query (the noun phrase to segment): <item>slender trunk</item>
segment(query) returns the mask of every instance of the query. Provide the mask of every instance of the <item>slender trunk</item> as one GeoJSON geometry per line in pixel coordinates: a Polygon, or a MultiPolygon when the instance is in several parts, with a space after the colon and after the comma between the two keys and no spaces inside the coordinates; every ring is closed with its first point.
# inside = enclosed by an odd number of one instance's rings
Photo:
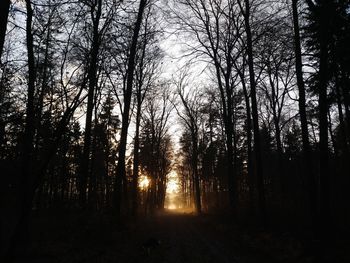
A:
{"type": "Polygon", "coordinates": [[[350,82],[348,81],[344,81],[348,78],[343,72],[342,77],[343,82],[342,89],[343,99],[345,110],[345,118],[346,122],[345,129],[347,136],[349,144],[349,148],[350,146],[350,93],[349,88],[350,82]]]}
{"type": "Polygon", "coordinates": [[[192,166],[194,183],[194,187],[195,203],[196,211],[199,215],[202,211],[201,202],[201,197],[200,186],[198,170],[198,134],[195,130],[193,133],[192,131],[192,140],[193,146],[192,144],[193,149],[192,156],[193,160],[192,161],[192,166]]]}
{"type": "Polygon", "coordinates": [[[132,192],[133,190],[132,197],[132,212],[134,216],[137,214],[138,204],[138,184],[139,164],[139,132],[140,128],[141,110],[141,102],[138,101],[136,116],[136,121],[134,145],[133,169],[133,187],[132,192]]]}
{"type": "Polygon", "coordinates": [[[321,37],[320,42],[319,83],[318,89],[319,97],[318,101],[319,105],[319,148],[320,154],[319,158],[320,164],[320,207],[321,227],[320,232],[326,232],[327,237],[330,220],[330,182],[328,148],[328,120],[327,116],[328,110],[327,92],[328,82],[328,38],[327,33],[329,21],[328,18],[327,6],[326,1],[323,1],[320,8],[321,14],[319,18],[321,24],[320,33],[321,37]]]}
{"type": "Polygon", "coordinates": [[[114,207],[115,205],[117,215],[120,215],[121,209],[121,196],[122,182],[126,176],[125,163],[125,155],[126,151],[127,137],[129,122],[129,115],[133,85],[135,64],[135,59],[136,55],[139,32],[141,27],[144,11],[147,4],[147,0],[140,0],[137,18],[134,26],[134,30],[130,49],[128,61],[127,74],[127,79],[126,88],[124,96],[124,107],[122,117],[122,126],[119,144],[118,161],[116,172],[116,182],[114,192],[114,207]]]}
{"type": "Polygon", "coordinates": [[[27,0],[26,3],[27,11],[26,34],[26,38],[28,58],[28,70],[29,74],[28,78],[27,101],[26,112],[25,127],[23,143],[24,147],[23,152],[23,158],[24,164],[23,166],[24,178],[23,178],[26,182],[27,178],[28,169],[31,162],[33,151],[33,142],[35,131],[35,106],[34,102],[35,90],[35,85],[36,73],[34,55],[34,49],[32,29],[32,25],[33,11],[31,5],[31,1],[27,0]]]}
{"type": "MultiPolygon", "coordinates": [[[[139,173],[139,161],[140,137],[139,139],[140,133],[141,109],[143,101],[145,97],[148,88],[147,86],[142,94],[143,85],[144,61],[146,53],[147,41],[146,35],[142,47],[142,51],[140,60],[139,64],[139,68],[138,85],[136,95],[137,104],[136,117],[135,137],[134,142],[133,170],[132,191],[132,212],[133,216],[137,216],[139,193],[138,185],[139,173]]],[[[145,30],[144,34],[147,35],[147,18],[146,21],[145,30]]]]}
{"type": "Polygon", "coordinates": [[[348,154],[349,152],[349,143],[346,131],[346,125],[344,120],[344,116],[342,106],[342,98],[340,88],[340,82],[338,78],[338,76],[336,76],[335,91],[336,89],[336,97],[338,112],[339,117],[340,135],[341,136],[340,143],[340,147],[343,153],[348,154]]]}
{"type": "Polygon", "coordinates": [[[6,31],[7,27],[7,23],[10,5],[11,1],[9,0],[1,0],[0,3],[0,65],[1,63],[1,58],[4,44],[5,40],[6,31]]]}
{"type": "Polygon", "coordinates": [[[28,225],[31,214],[32,201],[34,196],[34,183],[36,179],[33,168],[35,167],[33,162],[35,161],[33,144],[35,131],[35,107],[34,103],[35,87],[36,71],[35,67],[34,50],[32,27],[33,11],[30,0],[26,0],[27,17],[26,22],[26,39],[28,62],[28,78],[27,99],[25,125],[23,139],[23,146],[21,154],[21,166],[20,179],[17,196],[18,200],[17,220],[13,221],[14,227],[14,233],[9,238],[8,246],[4,248],[5,256],[9,261],[15,257],[17,253],[25,251],[28,235],[28,225]]]}
{"type": "Polygon", "coordinates": [[[279,156],[282,156],[283,152],[281,138],[281,134],[280,123],[278,119],[277,114],[274,117],[275,134],[276,144],[277,148],[277,152],[279,156]]]}
{"type": "Polygon", "coordinates": [[[225,122],[225,129],[226,137],[227,151],[226,156],[227,154],[227,164],[228,168],[227,171],[229,191],[230,205],[233,214],[237,214],[237,208],[236,177],[234,163],[234,158],[233,135],[234,134],[233,127],[233,123],[232,119],[233,117],[232,96],[229,92],[227,95],[227,114],[225,122]]]}
{"type": "Polygon", "coordinates": [[[282,168],[283,166],[283,151],[281,139],[281,133],[280,122],[275,109],[274,110],[274,117],[273,115],[275,130],[275,135],[277,150],[277,163],[276,170],[273,174],[274,178],[272,178],[272,182],[273,192],[275,200],[273,201],[281,201],[284,188],[284,181],[282,168]]]}
{"type": "Polygon", "coordinates": [[[252,163],[252,126],[251,111],[249,95],[247,90],[246,83],[243,75],[242,74],[241,78],[246,108],[246,112],[247,116],[246,123],[247,145],[247,163],[248,181],[249,187],[250,209],[252,213],[254,210],[254,175],[252,163]]]}
{"type": "Polygon", "coordinates": [[[261,152],[259,125],[258,113],[256,93],[256,84],[254,68],[253,50],[252,41],[252,36],[250,24],[250,5],[249,0],[245,0],[245,5],[244,18],[247,41],[247,46],[248,62],[250,82],[251,94],[252,117],[253,121],[254,141],[254,147],[256,171],[257,183],[258,188],[259,206],[261,221],[262,225],[266,225],[265,195],[264,183],[263,172],[263,168],[261,152]]]}
{"type": "MultiPolygon", "coordinates": [[[[38,103],[36,115],[36,125],[37,131],[41,129],[42,116],[44,105],[44,98],[48,88],[48,74],[47,70],[49,61],[49,46],[51,34],[51,17],[50,15],[48,22],[48,26],[46,38],[45,49],[45,53],[44,57],[42,79],[41,88],[37,104],[38,103]]],[[[35,148],[39,148],[40,139],[40,135],[38,132],[35,139],[35,148]]]]}
{"type": "Polygon", "coordinates": [[[306,95],[302,67],[302,58],[300,37],[300,33],[298,13],[298,0],[292,0],[293,17],[294,37],[295,61],[295,65],[299,98],[298,102],[301,126],[302,136],[303,155],[304,169],[304,177],[307,178],[307,186],[309,197],[310,208],[312,224],[313,226],[317,225],[318,216],[317,207],[317,187],[315,175],[313,171],[313,167],[311,155],[311,150],[309,138],[309,133],[307,120],[306,105],[306,95]]]}
{"type": "Polygon", "coordinates": [[[94,132],[92,140],[91,150],[91,155],[90,167],[91,171],[90,175],[88,191],[89,194],[88,199],[88,207],[93,210],[97,208],[97,176],[95,172],[94,174],[94,166],[96,163],[97,140],[97,134],[96,130],[98,126],[98,109],[97,105],[95,105],[94,114],[94,132]]]}
{"type": "MultiPolygon", "coordinates": [[[[227,170],[227,174],[229,185],[229,202],[230,208],[233,214],[237,213],[236,212],[236,204],[234,186],[234,178],[233,155],[233,142],[232,138],[233,134],[232,119],[232,107],[231,96],[225,93],[224,88],[223,82],[221,77],[221,73],[219,60],[215,48],[213,48],[214,54],[214,59],[213,57],[215,67],[216,75],[220,92],[220,96],[222,104],[223,116],[224,128],[222,130],[223,134],[226,138],[226,143],[227,151],[226,149],[227,170]]],[[[226,77],[226,90],[231,90],[227,86],[229,84],[226,77]]]]}
{"type": "MultiPolygon", "coordinates": [[[[91,49],[90,62],[89,60],[88,79],[89,83],[87,109],[85,123],[84,143],[81,163],[80,170],[80,200],[81,206],[83,209],[86,205],[87,195],[86,191],[87,189],[87,181],[89,176],[91,144],[91,135],[92,119],[94,103],[94,98],[97,82],[97,68],[99,49],[100,44],[99,25],[101,14],[102,4],[102,0],[99,0],[97,5],[96,16],[92,15],[93,27],[93,39],[91,49]]],[[[93,14],[95,11],[95,6],[91,12],[93,14]]]]}
{"type": "Polygon", "coordinates": [[[331,116],[329,108],[328,110],[328,114],[327,112],[328,118],[328,130],[330,137],[330,139],[332,143],[334,153],[337,153],[339,149],[338,150],[338,145],[337,145],[333,130],[332,124],[331,121],[331,116]]]}

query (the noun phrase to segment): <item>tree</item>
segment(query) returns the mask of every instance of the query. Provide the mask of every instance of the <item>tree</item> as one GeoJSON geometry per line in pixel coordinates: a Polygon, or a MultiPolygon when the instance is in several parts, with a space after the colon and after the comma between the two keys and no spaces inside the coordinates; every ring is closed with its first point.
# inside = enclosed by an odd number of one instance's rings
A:
{"type": "Polygon", "coordinates": [[[141,24],[143,19],[144,12],[148,3],[148,0],[140,0],[139,5],[138,11],[137,18],[135,22],[131,44],[129,52],[126,83],[126,88],[124,96],[124,107],[122,115],[122,123],[118,156],[118,163],[116,172],[117,176],[117,181],[115,185],[114,194],[114,204],[118,215],[120,214],[121,204],[121,198],[122,180],[126,184],[125,177],[126,179],[125,162],[125,156],[127,141],[127,137],[129,122],[129,115],[133,85],[134,77],[135,63],[139,33],[141,28],[141,24]]]}
{"type": "Polygon", "coordinates": [[[97,72],[99,52],[101,40],[102,36],[99,30],[100,21],[102,13],[102,0],[98,0],[94,2],[96,3],[90,2],[90,11],[92,23],[92,38],[91,47],[88,70],[87,78],[89,82],[88,90],[88,94],[87,109],[85,123],[84,143],[83,154],[81,164],[81,171],[80,194],[80,199],[82,207],[84,207],[86,202],[86,188],[87,180],[89,176],[90,156],[91,135],[92,121],[92,117],[94,104],[94,100],[97,83],[97,72]]]}
{"type": "Polygon", "coordinates": [[[262,162],[262,155],[260,142],[258,113],[256,91],[256,78],[254,68],[253,43],[250,20],[251,18],[251,6],[249,0],[244,0],[244,4],[239,0],[238,3],[242,14],[244,18],[245,32],[246,34],[248,63],[250,86],[251,103],[252,109],[252,118],[253,122],[254,140],[255,167],[258,183],[259,205],[261,220],[261,222],[264,226],[266,223],[265,195],[264,190],[263,167],[262,162]]]}
{"type": "Polygon", "coordinates": [[[190,135],[191,149],[191,155],[190,159],[194,189],[195,203],[196,211],[199,215],[202,211],[201,198],[200,181],[198,168],[199,150],[199,126],[201,121],[200,116],[201,113],[200,110],[202,106],[201,96],[196,88],[191,90],[193,91],[188,91],[189,87],[188,78],[189,78],[188,73],[185,69],[184,71],[180,73],[179,79],[175,83],[178,95],[182,104],[183,108],[182,112],[176,106],[175,108],[179,117],[184,124],[186,133],[187,131],[190,135]]]}
{"type": "MultiPolygon", "coordinates": [[[[24,131],[17,134],[21,140],[20,155],[20,170],[16,175],[14,187],[15,191],[11,191],[10,196],[16,200],[16,204],[13,208],[15,212],[14,217],[8,225],[9,226],[4,238],[8,243],[3,249],[6,258],[11,259],[15,256],[17,250],[26,246],[27,230],[29,219],[31,215],[32,205],[35,193],[43,178],[50,162],[57,151],[61,140],[66,130],[70,120],[75,111],[81,102],[82,88],[74,86],[75,87],[67,91],[67,86],[72,85],[72,78],[78,70],[73,70],[71,78],[67,80],[65,84],[61,81],[64,106],[61,113],[55,122],[53,130],[46,144],[40,150],[34,143],[35,134],[38,132],[38,126],[36,120],[39,114],[37,104],[39,91],[36,83],[38,76],[38,64],[35,58],[35,50],[36,44],[35,39],[36,35],[33,34],[34,21],[35,17],[31,1],[26,1],[27,14],[26,25],[26,39],[28,74],[28,81],[26,94],[25,119],[24,131]]],[[[64,69],[67,54],[65,49],[61,69],[61,73],[64,69]]],[[[52,110],[55,103],[51,100],[48,108],[52,110]]],[[[69,46],[69,36],[67,46],[69,46]]],[[[75,65],[72,62],[71,66],[75,65]]],[[[6,220],[11,220],[7,217],[6,220]]],[[[56,95],[50,94],[54,97],[56,95]]]]}
{"type": "Polygon", "coordinates": [[[11,1],[9,0],[5,0],[0,3],[0,60],[1,62],[1,58],[4,44],[5,40],[6,31],[7,27],[7,23],[9,12],[11,1]]]}
{"type": "Polygon", "coordinates": [[[213,68],[213,73],[216,79],[218,89],[220,94],[222,109],[222,114],[226,139],[227,175],[229,183],[229,194],[231,210],[235,213],[237,212],[236,170],[234,166],[234,140],[233,99],[234,91],[238,84],[238,77],[237,73],[233,71],[234,67],[234,62],[240,54],[236,47],[241,34],[240,25],[240,21],[236,17],[238,14],[237,6],[231,0],[227,3],[215,1],[195,1],[189,0],[187,1],[182,1],[178,10],[184,10],[184,12],[174,11],[176,17],[185,31],[190,33],[197,43],[192,45],[190,52],[204,57],[210,64],[213,68]]]}
{"type": "Polygon", "coordinates": [[[309,132],[307,119],[306,106],[306,94],[304,81],[303,74],[302,57],[301,46],[300,33],[298,5],[298,0],[293,0],[292,3],[293,20],[294,38],[295,65],[295,70],[299,97],[298,102],[301,127],[302,140],[304,161],[304,174],[307,179],[311,215],[313,222],[316,222],[317,214],[317,193],[315,175],[313,171],[313,167],[311,155],[311,150],[309,138],[309,132]]]}
{"type": "Polygon", "coordinates": [[[146,204],[146,210],[153,214],[156,209],[163,209],[165,199],[167,176],[171,169],[172,147],[171,139],[168,133],[169,127],[169,119],[173,108],[170,96],[170,92],[165,84],[162,84],[155,89],[145,102],[144,114],[142,116],[142,128],[140,138],[140,151],[139,155],[140,161],[140,165],[142,169],[150,179],[150,184],[146,204]]]}
{"type": "Polygon", "coordinates": [[[135,94],[134,94],[136,102],[135,131],[133,155],[133,173],[132,196],[132,211],[135,216],[137,214],[138,204],[138,188],[139,162],[140,136],[141,112],[143,103],[150,90],[154,86],[158,76],[158,71],[160,60],[162,57],[161,51],[158,45],[157,34],[155,26],[152,20],[154,19],[152,16],[153,6],[150,4],[146,14],[143,31],[137,56],[137,65],[135,71],[136,78],[135,79],[135,94]]]}

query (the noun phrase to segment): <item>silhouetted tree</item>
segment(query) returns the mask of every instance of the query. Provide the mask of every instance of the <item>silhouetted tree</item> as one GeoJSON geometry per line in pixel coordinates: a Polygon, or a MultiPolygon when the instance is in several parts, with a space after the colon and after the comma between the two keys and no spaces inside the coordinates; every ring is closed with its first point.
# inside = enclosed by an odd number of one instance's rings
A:
{"type": "Polygon", "coordinates": [[[7,23],[9,12],[11,1],[9,0],[5,0],[0,3],[0,43],[0,60],[1,62],[1,58],[4,44],[5,40],[6,31],[7,27],[7,23]]]}
{"type": "Polygon", "coordinates": [[[130,47],[128,59],[127,70],[126,85],[124,97],[124,107],[122,115],[122,123],[118,156],[118,163],[116,172],[117,176],[117,181],[115,185],[114,194],[114,204],[118,214],[120,213],[121,203],[121,199],[122,181],[126,184],[125,161],[125,155],[127,143],[127,136],[129,124],[129,114],[131,102],[132,93],[134,77],[134,73],[136,61],[135,60],[137,49],[139,34],[141,27],[145,10],[149,0],[140,0],[137,16],[133,30],[133,34],[130,47]]]}

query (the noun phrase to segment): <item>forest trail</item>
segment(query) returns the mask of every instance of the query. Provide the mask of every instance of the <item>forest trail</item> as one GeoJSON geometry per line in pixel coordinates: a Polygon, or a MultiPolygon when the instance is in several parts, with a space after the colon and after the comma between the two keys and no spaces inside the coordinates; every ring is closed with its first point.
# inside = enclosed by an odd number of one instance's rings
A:
{"type": "MultiPolygon", "coordinates": [[[[220,230],[220,226],[212,222],[206,218],[184,213],[169,212],[165,212],[145,221],[145,224],[139,232],[141,240],[155,239],[160,241],[160,244],[153,247],[146,251],[143,248],[140,252],[144,254],[143,261],[134,261],[137,262],[167,262],[171,263],[192,262],[221,262],[225,263],[227,262],[236,263],[240,262],[236,256],[232,240],[228,240],[220,230]]],[[[141,247],[143,243],[140,241],[141,247]]]]}
{"type": "Polygon", "coordinates": [[[242,242],[242,238],[234,225],[216,216],[203,215],[199,216],[189,213],[166,211],[152,216],[142,216],[137,220],[129,220],[119,225],[111,217],[92,217],[72,216],[72,214],[50,215],[48,221],[48,214],[44,217],[36,216],[33,221],[31,246],[30,253],[17,262],[36,263],[50,262],[55,263],[71,263],[75,262],[94,263],[139,263],[143,262],[148,263],[212,263],[273,262],[270,257],[250,249],[242,242]]]}
{"type": "MultiPolygon", "coordinates": [[[[246,229],[233,223],[229,216],[204,214],[200,215],[189,213],[170,211],[159,212],[152,216],[140,215],[137,220],[128,218],[118,223],[115,218],[109,214],[82,214],[75,211],[67,212],[47,212],[34,214],[31,226],[30,247],[26,254],[20,256],[14,263],[156,263],[265,263],[302,263],[319,262],[315,256],[319,255],[319,249],[305,240],[296,239],[287,234],[274,234],[256,229],[246,229]]],[[[338,263],[349,262],[350,258],[348,253],[349,243],[338,241],[322,255],[324,262],[338,263]]]]}

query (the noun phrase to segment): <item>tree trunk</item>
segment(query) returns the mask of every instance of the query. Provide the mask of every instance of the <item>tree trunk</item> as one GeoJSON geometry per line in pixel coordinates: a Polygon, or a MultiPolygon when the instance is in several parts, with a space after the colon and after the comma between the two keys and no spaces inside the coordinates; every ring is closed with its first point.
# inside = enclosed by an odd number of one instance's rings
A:
{"type": "MultiPolygon", "coordinates": [[[[349,143],[349,148],[350,146],[350,94],[349,87],[346,85],[349,85],[349,81],[342,81],[345,82],[342,86],[343,102],[344,102],[345,112],[346,127],[345,128],[347,136],[349,143]]],[[[342,79],[344,80],[347,79],[347,76],[343,73],[342,79]]]]}
{"type": "Polygon", "coordinates": [[[1,63],[1,58],[4,44],[5,40],[6,31],[7,27],[7,23],[10,5],[11,1],[9,0],[1,0],[0,3],[0,65],[1,63]]]}
{"type": "Polygon", "coordinates": [[[126,176],[125,163],[125,155],[126,151],[127,137],[129,122],[129,115],[133,85],[135,64],[135,59],[136,55],[139,32],[141,27],[144,11],[147,4],[147,0],[140,0],[137,18],[134,26],[134,30],[130,49],[128,61],[127,78],[126,88],[124,96],[124,107],[122,117],[122,125],[119,145],[118,158],[118,162],[116,170],[116,182],[114,192],[114,206],[116,210],[117,215],[120,215],[121,209],[121,199],[122,195],[121,191],[122,187],[122,182],[126,176]]]}
{"type": "Polygon", "coordinates": [[[244,78],[244,76],[241,77],[241,78],[244,95],[245,102],[246,106],[246,111],[247,117],[246,122],[247,144],[247,159],[248,157],[247,164],[248,179],[249,187],[250,209],[252,213],[254,210],[254,175],[252,167],[252,128],[251,111],[249,97],[246,85],[244,78]]]}
{"type": "MultiPolygon", "coordinates": [[[[217,57],[216,53],[214,53],[214,64],[216,69],[216,73],[220,94],[222,104],[224,128],[223,130],[226,138],[226,143],[227,151],[226,149],[227,170],[227,174],[229,185],[229,203],[231,212],[234,214],[236,213],[236,206],[234,180],[233,152],[233,143],[232,136],[233,138],[232,109],[228,110],[232,107],[231,98],[228,94],[226,98],[225,96],[224,86],[221,78],[219,61],[217,57]]],[[[229,85],[227,82],[225,85],[229,85]]]]}
{"type": "MultiPolygon", "coordinates": [[[[81,163],[80,170],[80,187],[79,191],[80,197],[80,203],[82,208],[86,207],[87,194],[86,196],[87,185],[87,181],[89,176],[91,144],[91,137],[92,119],[94,103],[94,98],[97,82],[97,68],[99,49],[100,44],[99,25],[101,14],[102,4],[102,0],[99,0],[98,3],[96,13],[96,18],[92,14],[93,30],[93,39],[91,49],[90,62],[89,60],[88,79],[89,83],[87,109],[85,123],[84,143],[81,163]]],[[[96,7],[92,7],[95,9],[90,12],[94,13],[96,7]]]]}
{"type": "Polygon", "coordinates": [[[234,156],[233,137],[234,133],[233,128],[233,123],[232,119],[233,117],[232,100],[232,96],[229,92],[227,95],[227,113],[226,120],[224,120],[225,124],[226,141],[227,149],[227,162],[228,170],[227,168],[228,176],[229,191],[230,205],[233,214],[237,214],[237,196],[236,177],[234,163],[234,156]]]}
{"type": "Polygon", "coordinates": [[[349,139],[347,135],[346,128],[347,128],[344,120],[344,116],[342,106],[342,98],[340,88],[340,83],[339,78],[340,77],[336,76],[336,81],[335,85],[336,97],[338,112],[339,118],[340,134],[341,138],[340,141],[340,145],[339,149],[341,149],[343,154],[349,155],[349,139]]]}
{"type": "MultiPolygon", "coordinates": [[[[192,130],[192,141],[193,145],[192,146],[193,148],[192,159],[193,157],[192,164],[193,173],[194,185],[195,205],[196,211],[199,215],[202,211],[201,202],[201,197],[200,186],[198,170],[198,133],[195,131],[193,132],[192,130]]],[[[194,131],[196,128],[193,128],[194,131]]]]}
{"type": "Polygon", "coordinates": [[[252,36],[250,24],[250,5],[249,0],[245,0],[245,10],[243,11],[247,41],[247,46],[248,62],[250,81],[251,94],[252,114],[253,123],[254,139],[254,147],[256,171],[257,183],[258,188],[259,206],[261,221],[262,225],[266,225],[265,195],[262,160],[261,151],[260,137],[259,124],[257,104],[256,91],[256,84],[254,68],[253,51],[252,40],[252,36]]]}
{"type": "Polygon", "coordinates": [[[299,98],[298,102],[299,108],[300,120],[301,124],[302,138],[304,170],[304,176],[307,180],[307,186],[309,198],[312,225],[316,227],[318,218],[317,213],[317,191],[316,180],[315,175],[313,171],[313,167],[311,155],[311,149],[309,139],[309,135],[307,119],[306,108],[306,95],[302,67],[302,59],[300,37],[300,33],[298,13],[298,0],[292,0],[293,17],[294,37],[295,59],[295,65],[299,98]]]}
{"type": "Polygon", "coordinates": [[[133,169],[133,176],[132,203],[132,212],[134,216],[137,214],[138,206],[138,188],[139,160],[139,132],[140,128],[141,110],[141,103],[142,102],[138,101],[136,116],[136,121],[134,145],[133,169]]]}
{"type": "Polygon", "coordinates": [[[32,202],[34,194],[34,184],[35,180],[34,171],[34,149],[33,145],[35,130],[35,107],[34,103],[35,87],[36,71],[35,67],[34,50],[32,27],[33,11],[30,0],[26,0],[27,17],[26,24],[26,39],[28,62],[28,78],[27,99],[25,125],[23,139],[23,146],[21,154],[21,167],[19,185],[17,191],[17,205],[16,209],[17,215],[17,220],[13,222],[14,229],[9,241],[8,246],[4,248],[6,258],[10,261],[19,253],[23,253],[25,250],[28,237],[28,226],[31,213],[32,202]]]}
{"type": "Polygon", "coordinates": [[[320,51],[319,77],[318,92],[319,97],[318,101],[319,105],[319,148],[320,154],[319,158],[320,164],[320,208],[321,226],[320,233],[325,233],[327,234],[322,236],[327,236],[330,222],[330,182],[328,148],[328,120],[327,116],[328,110],[327,92],[328,82],[328,37],[327,32],[329,24],[329,20],[327,8],[328,6],[327,1],[322,1],[320,5],[320,14],[319,18],[320,26],[320,51]]]}

